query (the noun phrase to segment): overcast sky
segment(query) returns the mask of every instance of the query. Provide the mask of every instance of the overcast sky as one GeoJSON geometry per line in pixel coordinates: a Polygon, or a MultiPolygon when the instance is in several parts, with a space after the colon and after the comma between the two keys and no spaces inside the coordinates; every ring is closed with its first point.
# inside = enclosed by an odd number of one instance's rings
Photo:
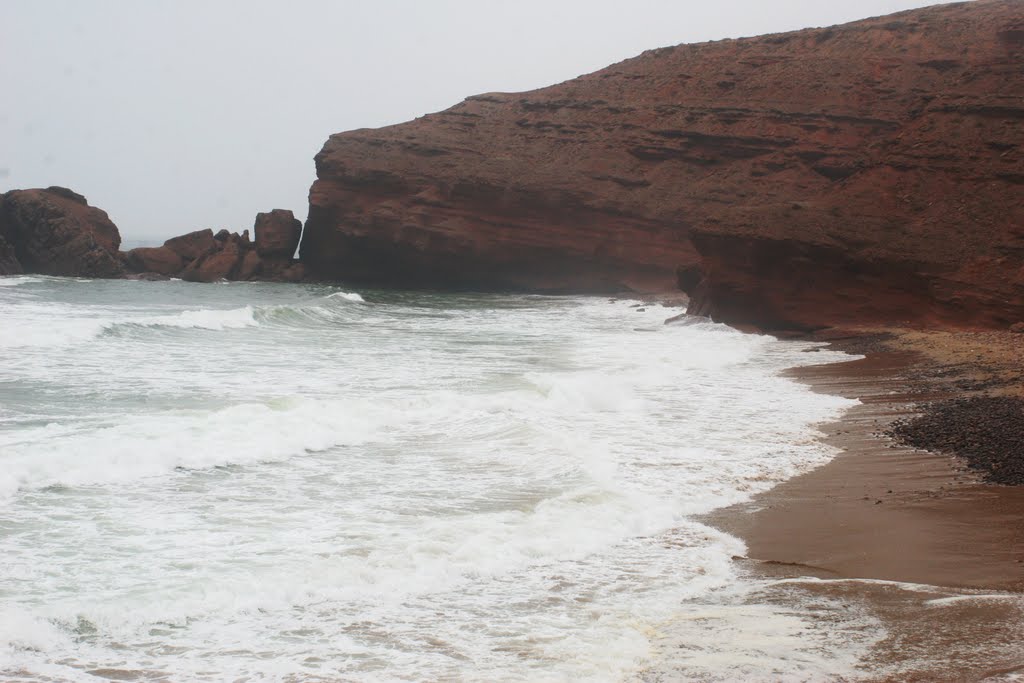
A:
{"type": "Polygon", "coordinates": [[[0,189],[68,185],[110,214],[126,240],[157,240],[203,227],[250,229],[256,212],[288,207],[304,220],[308,189],[315,176],[313,158],[331,132],[387,125],[449,107],[473,93],[533,89],[572,78],[655,47],[827,25],[933,4],[914,0],[523,0],[502,2],[485,0],[238,0],[0,0],[0,189]]]}

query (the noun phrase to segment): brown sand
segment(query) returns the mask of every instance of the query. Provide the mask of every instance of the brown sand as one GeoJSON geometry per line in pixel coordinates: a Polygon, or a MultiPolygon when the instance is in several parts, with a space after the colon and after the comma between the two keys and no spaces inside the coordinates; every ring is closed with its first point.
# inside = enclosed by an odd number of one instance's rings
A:
{"type": "Polygon", "coordinates": [[[885,624],[890,636],[874,650],[872,680],[999,680],[1002,673],[1024,669],[1024,644],[1020,644],[1024,581],[1024,488],[986,485],[953,457],[913,450],[896,444],[881,433],[894,419],[913,414],[919,402],[966,395],[1021,395],[1024,366],[1024,335],[958,332],[860,331],[838,343],[839,348],[867,354],[865,359],[798,369],[791,374],[821,392],[856,398],[863,402],[835,423],[821,426],[825,442],[843,451],[830,464],[789,481],[747,503],[712,513],[705,521],[747,542],[748,556],[736,560],[753,573],[778,578],[877,579],[959,589],[968,597],[979,592],[1003,592],[1007,600],[991,600],[936,614],[927,601],[945,590],[920,589],[919,598],[898,600],[869,583],[859,583],[860,600],[885,624]]]}
{"type": "Polygon", "coordinates": [[[849,411],[840,422],[823,426],[827,443],[844,451],[826,466],[782,484],[752,502],[715,513],[713,524],[747,541],[750,558],[812,566],[840,576],[894,580],[945,586],[1024,590],[1024,487],[1002,487],[979,484],[976,477],[960,468],[954,458],[899,447],[878,433],[893,419],[912,412],[914,403],[929,396],[899,392],[907,387],[898,374],[909,366],[906,354],[882,352],[853,362],[804,368],[795,374],[818,390],[860,399],[863,403],[849,411]]]}

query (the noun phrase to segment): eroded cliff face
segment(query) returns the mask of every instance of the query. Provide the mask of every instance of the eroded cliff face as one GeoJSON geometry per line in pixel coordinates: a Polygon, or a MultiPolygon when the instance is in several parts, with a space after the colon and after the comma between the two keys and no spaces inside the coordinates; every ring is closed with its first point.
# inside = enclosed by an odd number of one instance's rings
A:
{"type": "Polygon", "coordinates": [[[1020,0],[983,0],[939,6],[831,28],[655,50],[566,83],[528,93],[479,95],[443,112],[392,127],[333,135],[318,155],[301,258],[317,277],[400,285],[588,292],[669,287],[681,266],[695,309],[727,322],[802,328],[853,322],[910,322],[1000,326],[1024,319],[1024,7],[1020,0]]]}

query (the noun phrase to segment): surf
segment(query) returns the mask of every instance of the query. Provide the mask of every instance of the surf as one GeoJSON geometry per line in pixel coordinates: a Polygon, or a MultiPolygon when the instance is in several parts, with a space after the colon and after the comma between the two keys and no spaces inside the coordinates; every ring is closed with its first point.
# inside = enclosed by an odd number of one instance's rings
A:
{"type": "Polygon", "coordinates": [[[10,571],[0,580],[16,630],[0,630],[0,652],[10,668],[68,680],[85,679],[91,667],[112,666],[148,677],[248,677],[451,678],[616,680],[659,656],[660,635],[697,600],[728,613],[715,595],[747,585],[730,558],[743,553],[742,543],[695,520],[695,516],[748,498],[775,483],[828,461],[835,453],[816,441],[815,423],[836,416],[852,402],[818,394],[779,375],[787,367],[839,357],[704,322],[664,325],[681,309],[656,303],[572,297],[418,294],[320,286],[249,284],[204,288],[188,283],[60,282],[0,289],[0,323],[18,322],[24,339],[43,338],[54,310],[67,312],[61,323],[90,336],[56,346],[24,345],[0,373],[6,396],[0,416],[0,503],[7,521],[0,545],[10,571]],[[28,299],[5,295],[32,290],[28,299]]]}

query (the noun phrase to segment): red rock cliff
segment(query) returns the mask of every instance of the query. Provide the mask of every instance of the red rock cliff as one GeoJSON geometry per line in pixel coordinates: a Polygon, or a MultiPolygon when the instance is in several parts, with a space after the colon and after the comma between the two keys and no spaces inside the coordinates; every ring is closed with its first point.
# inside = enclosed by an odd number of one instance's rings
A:
{"type": "Polygon", "coordinates": [[[899,321],[1003,326],[1024,316],[1024,1],[981,0],[918,10],[831,28],[654,50],[566,83],[527,93],[479,95],[443,112],[392,127],[333,135],[318,155],[301,257],[316,276],[399,285],[585,291],[664,288],[679,265],[695,309],[724,321],[774,327],[814,327],[833,323],[899,321]]]}

